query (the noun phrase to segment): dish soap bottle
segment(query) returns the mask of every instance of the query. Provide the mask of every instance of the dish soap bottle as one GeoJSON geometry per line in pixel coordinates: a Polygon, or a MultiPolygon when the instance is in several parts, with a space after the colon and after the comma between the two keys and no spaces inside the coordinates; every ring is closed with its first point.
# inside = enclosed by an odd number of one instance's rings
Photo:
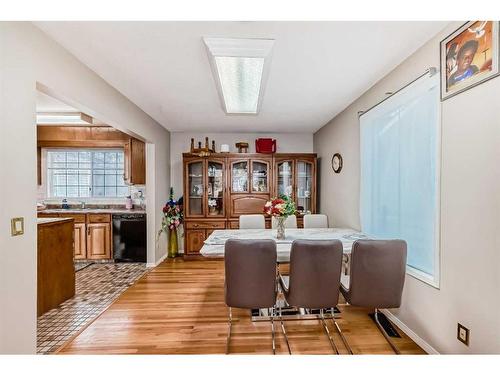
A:
{"type": "Polygon", "coordinates": [[[133,204],[131,196],[130,195],[126,197],[126,201],[125,208],[129,210],[133,208],[133,204]]]}

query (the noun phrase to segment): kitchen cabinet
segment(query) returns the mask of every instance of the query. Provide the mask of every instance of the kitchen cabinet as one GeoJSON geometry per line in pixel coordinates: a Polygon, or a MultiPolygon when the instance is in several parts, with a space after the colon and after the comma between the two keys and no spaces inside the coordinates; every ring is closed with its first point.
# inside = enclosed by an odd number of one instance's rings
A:
{"type": "Polygon", "coordinates": [[[97,260],[104,259],[111,259],[111,229],[109,223],[88,223],[87,226],[87,259],[97,260]]]}
{"type": "Polygon", "coordinates": [[[70,218],[74,220],[74,249],[73,256],[75,260],[83,260],[87,259],[98,260],[103,260],[112,259],[112,239],[111,214],[93,214],[57,213],[38,213],[38,217],[59,218],[70,218]]]}
{"type": "Polygon", "coordinates": [[[40,186],[42,185],[42,156],[41,147],[37,147],[37,185],[40,186]]]}
{"type": "Polygon", "coordinates": [[[130,138],[129,142],[125,143],[124,148],[124,179],[126,183],[131,184],[135,184],[144,185],[146,182],[146,168],[145,143],[141,141],[134,138],[130,138]]]}
{"type": "Polygon", "coordinates": [[[74,259],[86,259],[87,255],[86,248],[87,237],[86,228],[86,223],[74,223],[74,259]]]}
{"type": "Polygon", "coordinates": [[[75,292],[75,272],[72,255],[73,249],[73,220],[69,218],[61,218],[60,220],[54,221],[47,221],[39,220],[37,227],[37,317],[52,309],[57,307],[66,300],[74,296],[75,292]]]}
{"type": "Polygon", "coordinates": [[[97,260],[104,259],[111,259],[111,215],[107,214],[87,214],[87,259],[97,260]]]}

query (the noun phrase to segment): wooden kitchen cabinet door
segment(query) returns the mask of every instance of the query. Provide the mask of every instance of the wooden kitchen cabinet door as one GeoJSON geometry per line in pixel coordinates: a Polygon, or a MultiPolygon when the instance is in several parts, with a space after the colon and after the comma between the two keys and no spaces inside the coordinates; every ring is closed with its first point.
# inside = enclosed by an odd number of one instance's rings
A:
{"type": "Polygon", "coordinates": [[[87,243],[86,236],[87,238],[86,229],[86,223],[74,223],[74,259],[86,259],[87,254],[86,251],[87,243]]]}
{"type": "Polygon", "coordinates": [[[88,223],[87,226],[87,259],[111,259],[111,231],[109,223],[88,223]]]}
{"type": "Polygon", "coordinates": [[[145,143],[141,141],[134,138],[131,138],[129,142],[124,145],[124,179],[127,183],[132,184],[138,184],[142,185],[145,184],[146,166],[145,143]]]}

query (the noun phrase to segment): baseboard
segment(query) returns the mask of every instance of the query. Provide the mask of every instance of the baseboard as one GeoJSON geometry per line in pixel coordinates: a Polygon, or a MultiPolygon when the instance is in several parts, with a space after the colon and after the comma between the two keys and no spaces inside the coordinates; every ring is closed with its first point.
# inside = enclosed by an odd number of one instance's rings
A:
{"type": "Polygon", "coordinates": [[[423,339],[419,336],[405,324],[397,317],[387,309],[380,309],[386,315],[388,319],[404,332],[408,336],[423,349],[426,353],[431,354],[440,354],[439,352],[423,339]]]}
{"type": "Polygon", "coordinates": [[[156,263],[147,263],[146,266],[148,268],[153,268],[157,266],[166,259],[167,255],[168,254],[164,254],[156,263]]]}

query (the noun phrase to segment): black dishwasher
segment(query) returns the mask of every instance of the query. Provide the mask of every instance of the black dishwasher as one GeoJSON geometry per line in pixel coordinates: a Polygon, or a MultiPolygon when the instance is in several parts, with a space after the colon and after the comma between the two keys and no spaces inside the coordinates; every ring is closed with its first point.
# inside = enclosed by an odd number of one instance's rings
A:
{"type": "Polygon", "coordinates": [[[115,262],[147,262],[147,245],[146,222],[146,214],[141,214],[127,213],[125,214],[113,214],[112,218],[113,226],[113,257],[115,262]]]}

